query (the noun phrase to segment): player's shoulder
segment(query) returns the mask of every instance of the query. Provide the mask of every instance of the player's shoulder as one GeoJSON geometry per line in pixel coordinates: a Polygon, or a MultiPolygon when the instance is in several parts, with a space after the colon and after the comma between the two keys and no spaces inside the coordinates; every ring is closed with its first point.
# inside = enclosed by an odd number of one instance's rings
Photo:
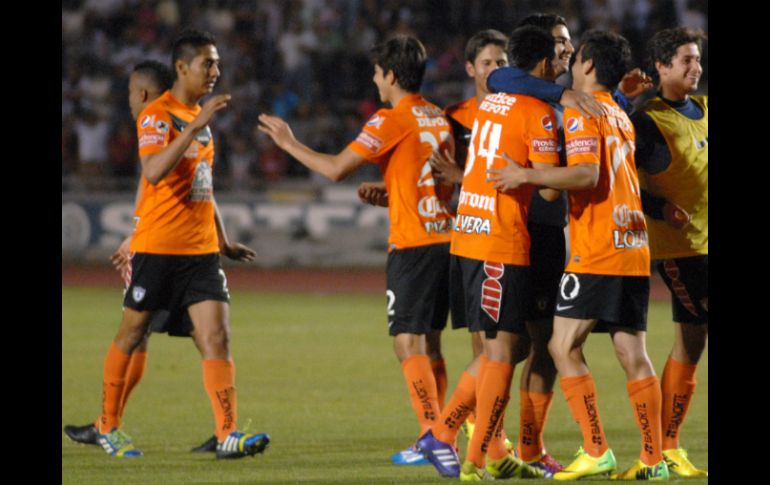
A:
{"type": "Polygon", "coordinates": [[[166,116],[170,109],[168,97],[166,92],[148,104],[139,114],[137,118],[139,125],[144,128],[149,121],[153,117],[157,118],[159,115],[166,116]]]}
{"type": "Polygon", "coordinates": [[[470,127],[477,113],[477,102],[475,97],[470,98],[460,102],[451,104],[445,107],[444,113],[447,118],[453,119],[465,126],[470,127]]]}
{"type": "Polygon", "coordinates": [[[381,108],[372,115],[365,123],[364,127],[370,129],[378,129],[385,123],[392,123],[394,119],[394,114],[392,109],[386,108],[381,108]]]}

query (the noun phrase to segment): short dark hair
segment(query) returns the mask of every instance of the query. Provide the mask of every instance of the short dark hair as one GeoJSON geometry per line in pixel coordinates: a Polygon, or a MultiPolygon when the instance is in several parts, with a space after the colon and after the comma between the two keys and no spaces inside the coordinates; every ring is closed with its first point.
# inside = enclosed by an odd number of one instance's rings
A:
{"type": "Polygon", "coordinates": [[[527,71],[532,70],[543,58],[552,59],[555,55],[555,41],[551,33],[539,27],[531,26],[525,26],[518,28],[511,33],[508,44],[508,51],[509,61],[511,65],[527,71]]]}
{"type": "Polygon", "coordinates": [[[502,32],[494,29],[485,29],[474,34],[467,42],[465,48],[465,60],[473,64],[478,55],[486,46],[491,44],[499,46],[503,50],[505,51],[508,39],[502,32]]]}
{"type": "Polygon", "coordinates": [[[535,13],[524,18],[518,23],[517,27],[529,26],[535,26],[546,30],[549,32],[557,25],[561,25],[568,27],[566,20],[564,17],[555,14],[539,13],[535,13]]]}
{"type": "Polygon", "coordinates": [[[630,45],[627,39],[620,35],[612,32],[594,29],[586,32],[581,36],[581,44],[582,50],[581,59],[575,59],[575,62],[584,62],[588,60],[593,60],[597,82],[610,90],[614,90],[623,77],[628,72],[632,57],[630,45]]]}
{"type": "Polygon", "coordinates": [[[174,75],[167,65],[154,60],[147,60],[137,64],[132,71],[147,77],[161,93],[171,88],[174,80],[174,75]]]}
{"type": "Polygon", "coordinates": [[[172,69],[175,69],[177,60],[182,60],[189,64],[195,56],[197,56],[200,48],[210,45],[216,45],[216,40],[214,36],[208,32],[187,28],[181,32],[173,44],[172,53],[172,69]]]}
{"type": "Polygon", "coordinates": [[[666,66],[670,66],[673,58],[676,56],[677,51],[680,46],[691,43],[695,43],[702,52],[702,43],[707,37],[701,30],[684,27],[677,27],[662,30],[657,32],[647,43],[647,61],[649,72],[657,74],[655,63],[660,62],[666,66]]]}
{"type": "Polygon", "coordinates": [[[406,91],[414,93],[418,92],[421,86],[426,68],[427,54],[424,46],[416,37],[404,35],[397,35],[384,42],[375,45],[370,51],[373,64],[379,65],[385,75],[392,70],[400,87],[406,91]]]}

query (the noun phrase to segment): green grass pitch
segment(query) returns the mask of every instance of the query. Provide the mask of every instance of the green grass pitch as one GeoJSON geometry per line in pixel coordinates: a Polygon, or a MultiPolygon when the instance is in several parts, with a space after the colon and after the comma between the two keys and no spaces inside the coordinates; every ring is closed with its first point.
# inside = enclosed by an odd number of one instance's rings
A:
{"type": "MultiPolygon", "coordinates": [[[[194,454],[187,451],[213,434],[213,418],[202,383],[200,357],[189,339],[154,335],[150,342],[148,363],[143,381],[137,386],[127,406],[123,426],[146,456],[138,459],[114,459],[97,447],[75,444],[62,434],[62,484],[225,484],[270,483],[343,484],[444,483],[431,466],[399,467],[391,465],[388,456],[412,443],[419,430],[408,401],[406,387],[387,335],[384,295],[273,293],[240,290],[231,292],[232,352],[236,363],[239,427],[271,434],[272,442],[265,454],[240,460],[217,462],[211,454],[194,454]]],[[[62,424],[86,424],[99,414],[103,358],[120,319],[121,293],[118,289],[72,288],[62,288],[62,424]]],[[[607,334],[591,336],[585,352],[598,386],[600,408],[609,441],[623,470],[638,457],[639,439],[626,392],[624,375],[616,360],[607,334]]],[[[708,466],[708,355],[706,351],[698,371],[698,389],[682,434],[694,464],[708,466]]],[[[572,420],[558,384],[545,435],[548,450],[566,465],[581,442],[578,426],[572,420]]],[[[659,375],[671,346],[670,303],[652,303],[649,316],[648,350],[659,375]]],[[[451,392],[471,353],[466,331],[446,331],[443,343],[451,392]]],[[[506,430],[514,440],[518,429],[518,384],[521,366],[517,366],[506,430]]],[[[465,449],[465,438],[460,438],[461,456],[465,449]]],[[[692,484],[708,480],[675,480],[692,484]]]]}

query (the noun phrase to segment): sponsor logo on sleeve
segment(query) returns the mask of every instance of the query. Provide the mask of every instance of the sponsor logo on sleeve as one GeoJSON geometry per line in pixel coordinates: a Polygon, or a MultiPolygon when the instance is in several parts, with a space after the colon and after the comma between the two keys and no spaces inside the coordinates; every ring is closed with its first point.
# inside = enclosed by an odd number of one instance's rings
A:
{"type": "Polygon", "coordinates": [[[556,153],[558,146],[558,141],[553,138],[546,138],[534,137],[531,142],[532,152],[537,153],[556,153]]]}
{"type": "Polygon", "coordinates": [[[160,133],[164,133],[162,134],[168,133],[169,129],[169,124],[164,121],[160,120],[155,124],[155,129],[160,133]]]}
{"type": "Polygon", "coordinates": [[[373,115],[366,124],[367,126],[371,126],[377,129],[379,129],[385,118],[378,114],[373,115]]]}
{"type": "Polygon", "coordinates": [[[573,133],[578,130],[581,125],[582,125],[581,120],[582,119],[574,118],[569,118],[566,123],[565,126],[566,128],[569,133],[573,133]]]}
{"type": "Polygon", "coordinates": [[[143,133],[140,137],[138,143],[140,148],[147,146],[165,146],[165,137],[163,134],[155,133],[143,133]]]}
{"type": "Polygon", "coordinates": [[[374,153],[378,151],[383,145],[383,141],[379,138],[365,131],[361,131],[355,141],[367,148],[370,152],[374,153]]]}
{"type": "Polygon", "coordinates": [[[142,119],[140,125],[143,129],[147,128],[152,124],[154,123],[155,116],[153,115],[145,115],[142,119]]]}
{"type": "Polygon", "coordinates": [[[550,115],[546,115],[542,117],[541,121],[542,125],[546,130],[551,131],[553,128],[553,124],[550,115]]]}
{"type": "Polygon", "coordinates": [[[599,141],[597,137],[575,137],[566,142],[567,156],[583,154],[598,154],[598,149],[599,141]]]}

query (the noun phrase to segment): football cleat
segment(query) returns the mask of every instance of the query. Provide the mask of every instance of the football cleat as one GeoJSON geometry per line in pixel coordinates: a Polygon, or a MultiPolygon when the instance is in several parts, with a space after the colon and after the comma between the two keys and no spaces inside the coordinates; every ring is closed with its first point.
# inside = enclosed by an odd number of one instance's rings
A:
{"type": "Polygon", "coordinates": [[[665,481],[669,479],[669,472],[665,459],[652,466],[645,465],[641,460],[637,460],[628,470],[611,476],[611,480],[632,480],[665,481]]]}
{"type": "Polygon", "coordinates": [[[514,477],[521,478],[546,478],[545,473],[540,469],[527,464],[512,454],[509,454],[498,460],[494,460],[489,457],[486,460],[486,470],[490,475],[496,479],[505,479],[514,477]]]}
{"type": "Polygon", "coordinates": [[[543,453],[539,459],[527,463],[532,467],[538,468],[544,471],[546,478],[550,477],[554,474],[564,469],[564,466],[559,462],[551,455],[547,453],[543,453]]]}
{"type": "Polygon", "coordinates": [[[689,461],[687,451],[680,447],[681,448],[665,450],[662,452],[669,470],[670,471],[682,477],[708,477],[708,471],[699,469],[696,467],[689,461]]]}
{"type": "Polygon", "coordinates": [[[412,446],[404,450],[397,452],[391,456],[391,462],[396,465],[427,465],[431,463],[413,446],[412,446]]]}
{"type": "Polygon", "coordinates": [[[79,443],[98,445],[98,437],[99,433],[97,427],[93,424],[89,424],[81,426],[69,425],[65,425],[64,430],[65,434],[72,440],[79,443]]]}
{"type": "Polygon", "coordinates": [[[121,430],[117,428],[112,428],[110,432],[105,434],[97,434],[97,441],[107,453],[113,456],[124,457],[137,457],[144,456],[142,452],[134,447],[130,438],[130,437],[121,430]]]}
{"type": "Polygon", "coordinates": [[[602,475],[607,475],[615,471],[617,467],[616,461],[613,453],[610,448],[598,458],[593,457],[587,454],[581,446],[575,456],[575,460],[562,470],[554,474],[552,478],[555,480],[576,480],[584,477],[602,475]]]}
{"type": "Polygon", "coordinates": [[[217,439],[215,435],[212,435],[211,437],[200,445],[191,449],[190,452],[216,452],[217,444],[217,439]]]}
{"type": "Polygon", "coordinates": [[[430,429],[425,434],[418,439],[416,444],[416,448],[436,469],[441,476],[457,478],[460,474],[460,464],[457,452],[453,445],[445,443],[434,437],[430,429]]]}
{"type": "Polygon", "coordinates": [[[221,442],[217,443],[216,450],[216,459],[235,459],[262,453],[268,445],[270,441],[269,435],[263,433],[257,434],[248,434],[238,431],[233,431],[221,442]]]}
{"type": "Polygon", "coordinates": [[[469,461],[465,461],[462,465],[459,475],[461,481],[480,481],[484,480],[484,468],[477,468],[473,462],[469,461]]]}

